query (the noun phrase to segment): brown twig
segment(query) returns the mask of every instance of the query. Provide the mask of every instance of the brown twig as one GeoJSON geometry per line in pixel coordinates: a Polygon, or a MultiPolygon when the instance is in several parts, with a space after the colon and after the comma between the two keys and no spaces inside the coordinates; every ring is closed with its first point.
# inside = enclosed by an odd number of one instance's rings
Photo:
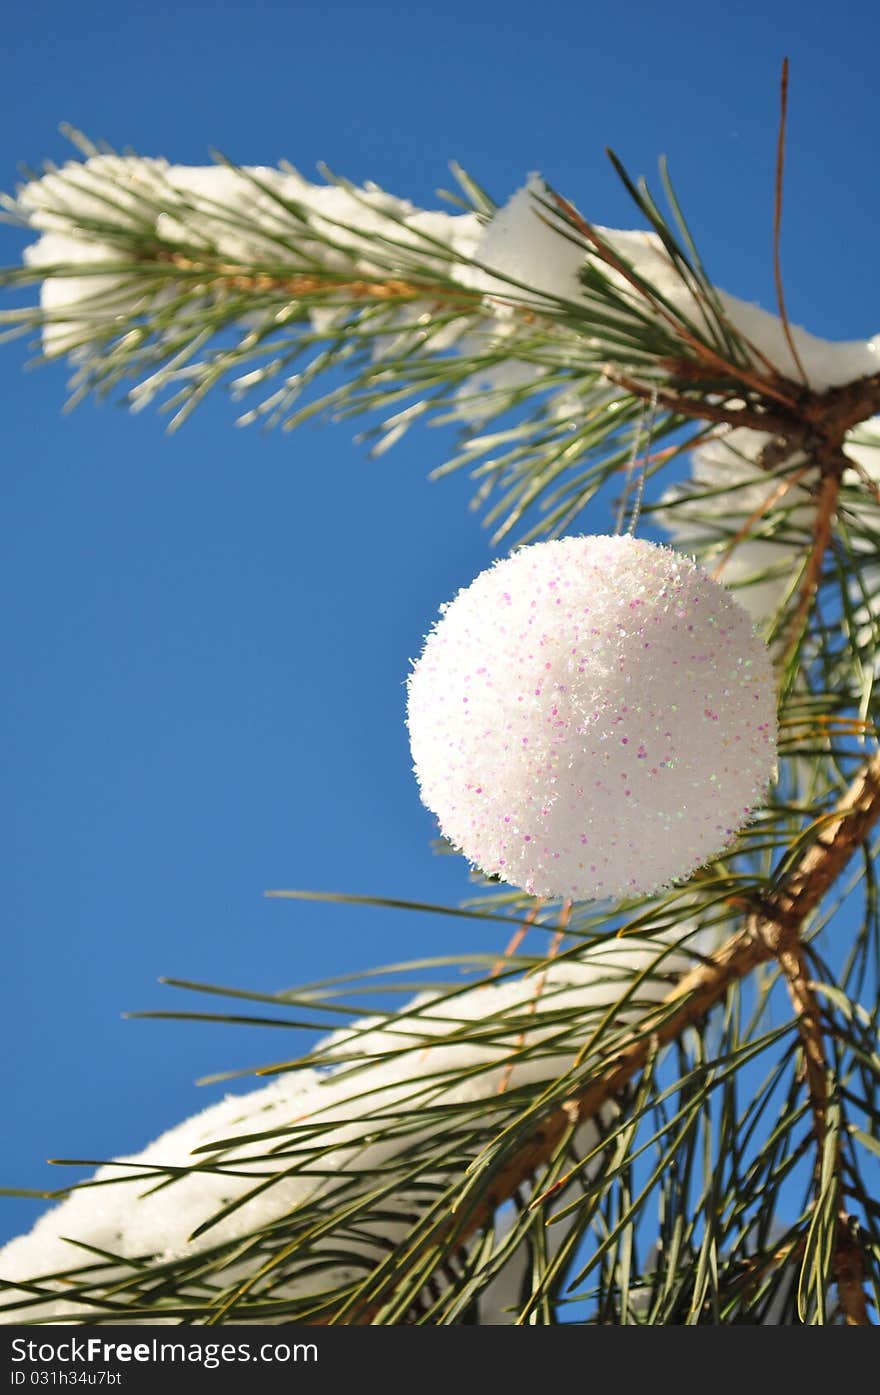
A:
{"type": "Polygon", "coordinates": [[[228,289],[244,293],[262,294],[272,292],[280,292],[294,298],[340,292],[353,299],[395,301],[432,300],[464,303],[476,307],[483,301],[482,293],[463,287],[447,286],[440,282],[430,282],[391,276],[372,279],[340,276],[324,271],[317,273],[298,273],[288,276],[249,272],[235,263],[195,260],[177,252],[169,252],[163,249],[154,254],[154,259],[190,276],[202,277],[210,281],[219,281],[228,289]]]}
{"type": "Polygon", "coordinates": [[[822,821],[821,829],[772,900],[779,923],[792,922],[800,926],[820,903],[842,872],[857,848],[862,845],[880,816],[880,753],[867,762],[830,817],[822,821]]]}
{"type": "Polygon", "coordinates": [[[852,1219],[842,1210],[838,1218],[838,1230],[834,1261],[835,1280],[846,1325],[874,1326],[869,1315],[864,1285],[864,1267],[862,1251],[854,1236],[852,1219]]]}
{"type": "MultiPolygon", "coordinates": [[[[639,1035],[621,1047],[584,1088],[548,1113],[525,1144],[498,1165],[486,1187],[470,1207],[438,1222],[426,1243],[463,1245],[486,1225],[494,1213],[545,1165],[574,1123],[579,1125],[594,1117],[605,1103],[619,1095],[659,1047],[672,1042],[723,998],[728,988],[762,964],[792,952],[792,944],[806,920],[818,906],[880,818],[880,752],[865,764],[864,768],[781,886],[748,915],[745,925],[711,956],[684,976],[641,1026],[639,1035]]],[[[351,1323],[370,1323],[384,1300],[374,1301],[347,1316],[351,1323]]],[[[855,1271],[852,1255],[843,1285],[855,1271]]]]}
{"type": "Polygon", "coordinates": [[[747,1303],[755,1289],[767,1274],[789,1263],[802,1254],[805,1248],[806,1239],[802,1236],[785,1244],[772,1253],[759,1257],[745,1260],[741,1263],[743,1296],[747,1303]]]}
{"type": "MultiPolygon", "coordinates": [[[[657,404],[676,414],[692,418],[717,422],[736,427],[749,427],[762,432],[785,432],[791,426],[787,419],[764,411],[752,410],[746,407],[722,407],[708,400],[687,398],[666,389],[657,389],[657,404]]],[[[645,401],[650,401],[655,389],[654,384],[644,384],[609,364],[603,368],[604,378],[645,401]]]]}
{"type": "Polygon", "coordinates": [[[536,900],[510,939],[501,957],[494,965],[489,976],[492,980],[503,971],[506,962],[516,953],[535,921],[542,908],[543,902],[540,898],[536,900]]]}
{"type": "Polygon", "coordinates": [[[874,502],[880,504],[880,487],[877,483],[868,473],[861,464],[850,457],[847,457],[847,469],[853,471],[872,496],[874,502]]]}
{"type": "Polygon", "coordinates": [[[794,409],[796,402],[783,378],[779,381],[753,373],[747,368],[733,364],[691,333],[680,317],[670,311],[627,266],[590,223],[583,218],[570,202],[560,195],[554,194],[555,202],[573,225],[595,248],[600,258],[615,270],[641,297],[649,302],[656,313],[671,327],[678,338],[689,346],[698,359],[727,376],[731,376],[749,386],[763,397],[774,398],[785,406],[794,409]]]}
{"type": "MultiPolygon", "coordinates": [[[[789,892],[790,904],[786,936],[776,955],[785,978],[797,1017],[804,1057],[804,1073],[814,1123],[817,1171],[820,1166],[826,1133],[828,1098],[827,1062],[821,1023],[821,1014],[798,931],[804,917],[800,909],[806,889],[817,878],[827,886],[827,871],[823,868],[822,849],[827,844],[832,847],[840,824],[836,822],[823,833],[805,856],[803,865],[789,892]]],[[[838,1213],[834,1265],[838,1294],[847,1325],[873,1325],[868,1313],[863,1281],[863,1264],[861,1251],[853,1236],[851,1221],[842,1207],[838,1213]]],[[[847,817],[863,821],[880,786],[880,772],[874,778],[874,796],[871,782],[855,786],[850,793],[847,817]]]]}
{"type": "Polygon", "coordinates": [[[784,334],[794,362],[805,387],[809,387],[809,382],[793,338],[786,308],[781,270],[780,250],[785,158],[788,83],[789,77],[789,61],[786,56],[783,61],[780,86],[780,118],[778,134],[775,189],[773,244],[774,272],[778,306],[784,334]]]}
{"type": "Polygon", "coordinates": [[[711,574],[716,581],[738,545],[749,536],[753,528],[789,491],[803,480],[813,467],[808,465],[803,467],[794,474],[781,480],[757,509],[752,512],[726,546],[719,560],[711,574]]]}
{"type": "Polygon", "coordinates": [[[821,1010],[814,990],[804,949],[796,926],[792,926],[784,944],[777,950],[776,957],[785,978],[793,1008],[796,1014],[804,1057],[804,1073],[813,1119],[817,1148],[817,1172],[821,1165],[822,1150],[826,1132],[828,1100],[827,1062],[821,1023],[821,1010]]]}
{"type": "MultiPolygon", "coordinates": [[[[798,602],[788,628],[788,635],[785,652],[788,657],[799,642],[816,594],[819,588],[826,553],[831,542],[841,483],[842,465],[838,468],[831,468],[824,471],[818,493],[814,523],[813,541],[800,584],[798,602]]],[[[841,463],[846,458],[840,456],[841,463]]]]}

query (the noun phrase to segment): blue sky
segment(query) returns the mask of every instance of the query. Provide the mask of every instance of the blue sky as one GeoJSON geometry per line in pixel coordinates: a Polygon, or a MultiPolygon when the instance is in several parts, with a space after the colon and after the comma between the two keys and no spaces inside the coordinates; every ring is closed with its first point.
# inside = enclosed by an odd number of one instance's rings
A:
{"type": "MultiPolygon", "coordinates": [[[[431,855],[432,820],[418,803],[403,724],[404,676],[437,609],[492,556],[463,477],[430,486],[426,476],[452,446],[449,434],[423,431],[373,463],[345,427],[321,426],[283,437],[233,429],[234,409],[219,395],[173,438],[156,415],[87,403],[65,417],[63,366],[27,371],[20,342],[0,350],[4,491],[0,552],[6,678],[0,690],[0,812],[5,968],[0,994],[5,1137],[0,1185],[60,1185],[69,1176],[43,1164],[48,1156],[100,1158],[136,1148],[219,1093],[192,1086],[198,1075],[273,1060],[291,1047],[254,1030],[121,1020],[122,1009],[202,1006],[155,984],[160,974],[266,989],[409,956],[497,948],[503,937],[450,919],[263,900],[266,887],[299,886],[453,902],[468,892],[464,865],[431,855]]],[[[19,164],[68,157],[59,121],[140,153],[205,164],[212,145],[244,164],[290,159],[308,175],[319,159],[355,180],[369,178],[430,207],[454,156],[502,199],[537,168],[599,222],[628,226],[633,215],[602,151],[610,143],[634,172],[652,174],[665,152],[711,273],[726,289],[773,307],[771,238],[779,63],[788,52],[793,66],[784,242],[785,281],[791,318],[828,337],[865,337],[880,329],[876,268],[876,58],[879,24],[873,4],[745,3],[732,11],[702,4],[490,3],[281,5],[255,0],[230,23],[213,5],[156,1],[149,7],[51,1],[7,15],[0,187],[13,188],[19,164]]],[[[0,1239],[30,1225],[36,1203],[0,1201],[0,1239]]],[[[0,262],[19,259],[22,235],[0,227],[0,262]]],[[[586,521],[597,532],[613,525],[605,506],[586,521]]]]}

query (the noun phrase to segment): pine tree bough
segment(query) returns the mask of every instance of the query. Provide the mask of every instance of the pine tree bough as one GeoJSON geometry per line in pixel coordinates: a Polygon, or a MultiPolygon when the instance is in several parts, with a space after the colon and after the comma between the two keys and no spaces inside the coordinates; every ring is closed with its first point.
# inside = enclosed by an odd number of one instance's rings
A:
{"type": "Polygon", "coordinates": [[[151,254],[144,254],[143,260],[168,266],[199,283],[211,286],[219,282],[223,289],[246,294],[279,294],[295,300],[324,293],[329,289],[356,301],[399,302],[404,303],[416,301],[456,305],[465,310],[474,310],[481,300],[478,294],[463,288],[446,288],[429,281],[421,282],[392,277],[369,279],[340,276],[336,279],[323,275],[305,273],[292,276],[280,276],[263,273],[255,274],[240,264],[195,259],[157,247],[151,254]]]}
{"type": "MultiPolygon", "coordinates": [[[[610,367],[606,371],[607,378],[647,402],[656,399],[666,410],[684,416],[770,434],[771,438],[758,454],[756,463],[769,471],[801,451],[819,475],[812,543],[801,580],[797,604],[788,623],[788,639],[784,650],[790,656],[801,640],[820,583],[826,554],[831,542],[842,477],[852,462],[842,447],[851,428],[880,412],[880,374],[819,393],[788,383],[793,395],[789,409],[781,411],[773,400],[759,406],[725,408],[706,398],[695,403],[671,390],[658,390],[610,367]]],[[[686,372],[683,379],[692,387],[699,379],[699,373],[686,372]]],[[[758,519],[772,508],[772,495],[758,512],[758,519]]],[[[743,538],[748,535],[748,519],[742,529],[743,538]]],[[[669,365],[674,378],[676,369],[684,365],[669,365]]],[[[731,552],[740,539],[734,538],[730,545],[731,552]]]]}
{"type": "MultiPolygon", "coordinates": [[[[792,998],[799,1015],[808,1078],[820,1147],[825,1117],[824,1055],[816,1001],[804,969],[799,932],[880,819],[880,753],[867,764],[779,890],[749,912],[744,926],[707,960],[682,978],[654,1015],[642,1024],[639,1038],[623,1048],[584,1090],[548,1115],[526,1145],[502,1165],[472,1209],[438,1225],[432,1241],[451,1240],[459,1247],[487,1225],[496,1210],[513,1196],[547,1162],[572,1126],[585,1123],[632,1081],[658,1047],[671,1043],[718,1002],[731,984],[770,960],[777,959],[792,988],[792,998]]],[[[838,1266],[841,1300],[850,1323],[860,1312],[868,1322],[864,1293],[856,1277],[858,1271],[849,1230],[842,1227],[838,1266]]],[[[347,1317],[348,1322],[370,1323],[377,1309],[371,1306],[347,1317]]]]}
{"type": "MultiPolygon", "coordinates": [[[[598,491],[624,478],[617,533],[643,509],[733,592],[758,625],[779,667],[779,781],[736,844],[681,891],[610,911],[566,900],[559,926],[572,919],[558,959],[514,981],[529,959],[505,964],[501,986],[454,989],[369,1023],[349,1004],[345,1040],[280,1068],[278,1080],[186,1121],[136,1156],[107,1165],[134,1190],[145,1175],[151,1188],[127,1212],[104,1174],[50,1212],[6,1252],[13,1295],[6,1312],[208,1320],[461,1321],[466,1302],[489,1300],[479,1321],[558,1321],[550,1293],[568,1263],[572,1288],[600,1274],[595,1321],[774,1321],[777,1299],[794,1321],[826,1321],[825,1294],[836,1279],[838,1319],[869,1324],[869,1307],[880,1299],[880,1212],[858,1159],[875,1159],[880,1118],[876,1017],[859,1003],[880,923],[868,840],[880,812],[880,756],[864,764],[864,741],[877,735],[880,672],[880,338],[831,344],[788,322],[779,260],[785,120],[784,77],[774,233],[778,317],[710,282],[664,174],[672,219],[614,162],[649,229],[612,229],[588,221],[536,176],[500,207],[461,174],[467,212],[422,210],[371,185],[306,181],[292,168],[192,168],[84,148],[85,159],[31,180],[6,210],[40,236],[4,284],[40,283],[40,307],[0,312],[12,330],[37,329],[46,356],[66,356],[74,367],[73,400],[121,385],[133,410],[155,401],[183,420],[217,383],[264,396],[238,420],[288,427],[321,413],[378,413],[366,435],[379,455],[414,422],[457,422],[463,430],[458,453],[437,474],[465,467],[476,479],[497,543],[541,511],[521,542],[567,534],[598,491]],[[758,1059],[757,1010],[744,1036],[740,1015],[769,1002],[764,983],[795,1006],[778,1039],[784,1053],[800,1034],[800,1077],[781,1053],[783,1120],[742,1160],[734,1132],[775,1102],[773,1083],[744,1109],[726,1100],[725,1062],[758,1059]],[[637,1222],[624,1221],[629,1181],[619,1179],[650,1146],[660,1155],[657,1209],[688,1234],[639,1267],[640,1299],[629,1292],[637,1222]],[[812,929],[853,854],[864,845],[864,920],[851,953],[824,964],[812,929]],[[672,1176],[695,1165],[691,1138],[682,1148],[674,1124],[697,1096],[707,1135],[719,1140],[697,1205],[672,1176]],[[662,464],[692,453],[692,477],[669,487],[656,504],[645,486],[662,464]],[[796,1167],[804,1180],[800,1219],[784,1237],[774,1226],[796,1167]],[[112,1264],[103,1281],[61,1235],[112,1264]],[[630,1226],[605,1274],[607,1228],[630,1226]],[[572,1244],[596,1241],[578,1278],[572,1244]],[[34,1283],[27,1253],[47,1256],[34,1283]],[[795,1309],[792,1267],[803,1259],[795,1309]]],[[[547,921],[551,906],[487,892],[525,923],[547,921]]]]}
{"type": "MultiPolygon", "coordinates": [[[[675,388],[702,386],[710,394],[713,380],[705,368],[680,360],[668,360],[662,365],[668,370],[671,388],[658,390],[658,400],[671,411],[684,416],[697,417],[736,428],[749,427],[772,435],[772,457],[767,446],[757,460],[768,470],[781,463],[797,448],[809,450],[819,461],[835,458],[851,428],[880,412],[880,373],[820,393],[778,378],[767,380],[748,379],[736,368],[744,386],[756,381],[760,392],[767,393],[774,381],[787,391],[780,405],[772,400],[760,401],[752,408],[741,406],[724,407],[709,399],[690,400],[675,392],[675,388]]],[[[608,364],[605,368],[605,377],[648,402],[654,391],[652,387],[608,364]]]]}
{"type": "Polygon", "coordinates": [[[831,459],[820,463],[821,479],[818,494],[814,528],[814,539],[801,580],[799,598],[789,625],[788,653],[794,651],[799,643],[809,618],[810,611],[819,587],[826,554],[832,539],[833,523],[840,493],[841,477],[848,461],[838,449],[831,459]]]}

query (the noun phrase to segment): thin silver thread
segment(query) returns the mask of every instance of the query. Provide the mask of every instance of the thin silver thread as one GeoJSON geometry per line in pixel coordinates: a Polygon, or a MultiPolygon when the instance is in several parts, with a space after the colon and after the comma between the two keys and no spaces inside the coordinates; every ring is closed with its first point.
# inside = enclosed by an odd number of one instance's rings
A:
{"type": "Polygon", "coordinates": [[[656,384],[652,390],[649,408],[642,463],[637,475],[635,496],[628,530],[629,536],[634,534],[640,514],[643,498],[651,446],[656,419],[658,398],[658,390],[656,384]]]}
{"type": "Polygon", "coordinates": [[[638,522],[643,498],[648,458],[656,418],[658,391],[656,384],[652,390],[650,401],[641,411],[625,473],[624,483],[616,519],[615,534],[622,534],[628,504],[634,487],[635,491],[627,533],[633,535],[638,522]],[[644,442],[645,450],[640,467],[636,473],[636,464],[644,442]]]}

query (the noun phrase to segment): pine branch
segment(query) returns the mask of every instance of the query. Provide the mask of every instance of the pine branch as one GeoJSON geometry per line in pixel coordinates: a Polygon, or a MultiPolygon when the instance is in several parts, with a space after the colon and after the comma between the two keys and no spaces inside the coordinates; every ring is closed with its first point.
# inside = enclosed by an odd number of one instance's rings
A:
{"type": "Polygon", "coordinates": [[[681,316],[670,312],[663,300],[641,276],[636,275],[607,242],[577,211],[568,201],[556,195],[556,200],[563,213],[593,247],[601,260],[628,283],[638,295],[643,296],[681,342],[687,355],[684,359],[685,375],[695,377],[712,373],[717,377],[729,377],[761,395],[777,401],[789,409],[795,407],[795,401],[781,376],[767,359],[764,364],[767,371],[764,375],[755,374],[748,366],[719,354],[715,348],[693,333],[681,316]]]}
{"type": "Polygon", "coordinates": [[[867,841],[880,816],[880,756],[865,762],[863,741],[877,739],[875,676],[880,673],[878,485],[856,448],[855,427],[880,410],[874,347],[824,345],[788,321],[779,263],[786,94],[783,80],[774,225],[774,264],[781,319],[741,303],[709,281],[665,174],[671,219],[611,156],[650,232],[601,228],[537,180],[500,209],[465,175],[465,220],[414,209],[372,187],[312,186],[290,170],[189,170],[101,155],[33,181],[10,211],[45,234],[28,267],[0,275],[11,286],[41,281],[42,307],[6,313],[13,330],[34,327],[76,366],[75,396],[129,384],[132,406],[160,400],[181,421],[222,381],[236,394],[276,387],[244,420],[292,427],[317,414],[381,416],[365,433],[378,455],[419,419],[462,426],[461,449],[438,473],[471,468],[499,541],[541,509],[526,538],[564,533],[599,489],[638,468],[639,487],[685,449],[696,448],[694,477],[656,516],[684,520],[682,544],[732,576],[756,547],[765,549],[752,577],[776,596],[776,613],[759,615],[780,662],[780,785],[734,847],[680,891],[616,908],[549,903],[483,883],[469,917],[520,925],[506,956],[460,956],[457,965],[486,971],[484,987],[407,983],[431,996],[374,1020],[335,997],[336,981],[275,995],[178,984],[273,1004],[273,1015],[143,1013],[280,1027],[345,1025],[342,1038],[265,1068],[265,1075],[318,1071],[328,1088],[293,1117],[264,1120],[259,1097],[238,1132],[201,1141],[194,1161],[138,1162],[152,1194],[187,1180],[223,1179],[216,1205],[196,1191],[195,1244],[118,1255],[79,1236],[88,1264],[17,1284],[9,1312],[70,1300],[99,1320],[137,1319],[457,1322],[497,1281],[518,1273],[517,1321],[556,1321],[585,1239],[595,1247],[572,1285],[586,1281],[600,1321],[734,1321],[750,1310],[824,1322],[832,1279],[847,1324],[866,1325],[880,1250],[880,1208],[862,1183],[857,1150],[880,1147],[880,1076],[875,1020],[856,1001],[880,953],[880,904],[867,841]],[[862,847],[865,914],[840,975],[822,970],[814,937],[853,888],[837,884],[862,847]],[[687,927],[727,926],[733,906],[745,911],[745,925],[667,991],[687,927]],[[801,1077],[780,1056],[753,1099],[737,1104],[736,1075],[744,1063],[800,1039],[801,1077]],[[781,1189],[804,1183],[804,1213],[787,1236],[771,1229],[781,1189]],[[658,1260],[638,1258],[639,1229],[654,1188],[660,1215],[658,1260]],[[295,1199],[249,1231],[241,1210],[276,1187],[295,1199]],[[640,966],[622,979],[613,932],[648,938],[640,966]],[[792,1000],[795,1020],[765,1033],[758,1026],[776,988],[792,1000]],[[556,932],[548,955],[518,953],[532,926],[556,932]],[[460,995],[496,992],[498,1009],[471,1016],[460,995]],[[593,973],[579,1006],[566,999],[575,969],[593,973]],[[494,1218],[513,1199],[517,1213],[503,1235],[494,1218]],[[652,404],[649,446],[639,459],[646,403],[652,404]],[[326,372],[344,380],[320,395],[326,372]]]}
{"type": "MultiPolygon", "coordinates": [[[[786,981],[797,1021],[803,1051],[805,1080],[811,1108],[816,1145],[816,1175],[819,1186],[826,1142],[829,1095],[829,1066],[824,1041],[821,1010],[812,982],[804,946],[796,930],[790,926],[776,956],[786,981]]],[[[869,1316],[864,1286],[864,1271],[861,1248],[853,1237],[851,1220],[842,1204],[837,1213],[833,1268],[839,1297],[847,1325],[873,1325],[869,1316]]],[[[835,1175],[840,1169],[840,1151],[836,1141],[833,1145],[836,1155],[833,1165],[835,1175]]]]}
{"type": "Polygon", "coordinates": [[[544,513],[523,539],[561,534],[628,458],[644,400],[658,402],[654,445],[689,421],[754,427],[785,448],[839,447],[848,428],[880,408],[880,381],[802,383],[803,333],[718,290],[707,278],[666,173],[663,180],[683,243],[646,188],[637,188],[614,155],[614,167],[652,231],[645,233],[597,227],[561,195],[535,180],[500,210],[460,171],[470,216],[424,212],[371,187],[361,190],[341,180],[313,186],[292,170],[244,170],[228,163],[199,171],[100,152],[75,135],[87,159],[36,178],[6,204],[10,217],[43,231],[43,239],[28,251],[29,266],[0,272],[0,284],[42,283],[43,309],[15,309],[0,316],[13,331],[40,328],[47,353],[68,353],[74,363],[73,398],[110,392],[127,380],[133,409],[158,401],[178,427],[214,387],[226,381],[236,397],[277,385],[240,420],[289,428],[319,414],[385,416],[364,434],[379,454],[420,420],[455,421],[463,427],[463,449],[440,473],[467,465],[479,483],[479,503],[499,492],[489,518],[499,542],[536,506],[544,513]],[[322,396],[314,394],[323,375],[337,368],[347,380],[322,396]]]}
{"type": "Polygon", "coordinates": [[[833,527],[840,493],[842,475],[847,465],[846,457],[837,448],[829,461],[827,457],[819,462],[821,477],[814,522],[814,539],[800,583],[798,601],[790,622],[787,656],[791,656],[801,642],[820,583],[826,554],[831,544],[833,527]]]}
{"type": "MultiPolygon", "coordinates": [[[[641,1023],[638,1037],[615,1050],[613,1059],[585,1087],[546,1116],[525,1144],[503,1162],[467,1212],[440,1220],[434,1233],[433,1242],[463,1246],[486,1225],[492,1215],[545,1165],[571,1130],[595,1117],[643,1068],[659,1047],[674,1041],[722,999],[730,987],[765,962],[785,958],[798,982],[798,999],[811,1069],[810,1086],[824,1126],[825,1098],[817,1082],[816,1010],[814,997],[797,970],[800,932],[880,818],[880,753],[865,764],[864,768],[783,883],[748,914],[745,926],[705,962],[683,977],[655,1013],[641,1023]]],[[[370,1323],[377,1309],[369,1304],[348,1317],[348,1322],[370,1323]]],[[[850,1280],[845,1280],[848,1301],[852,1301],[850,1280]]],[[[845,1274],[853,1273],[851,1258],[845,1274]]]]}
{"type": "MultiPolygon", "coordinates": [[[[735,427],[749,427],[756,430],[773,432],[789,442],[790,420],[774,412],[735,406],[726,407],[701,397],[687,398],[671,390],[656,389],[658,405],[679,416],[735,427]]],[[[655,388],[634,378],[611,365],[605,368],[605,378],[644,401],[651,401],[655,388]]],[[[731,384],[730,397],[734,399],[736,389],[731,384]]]]}

